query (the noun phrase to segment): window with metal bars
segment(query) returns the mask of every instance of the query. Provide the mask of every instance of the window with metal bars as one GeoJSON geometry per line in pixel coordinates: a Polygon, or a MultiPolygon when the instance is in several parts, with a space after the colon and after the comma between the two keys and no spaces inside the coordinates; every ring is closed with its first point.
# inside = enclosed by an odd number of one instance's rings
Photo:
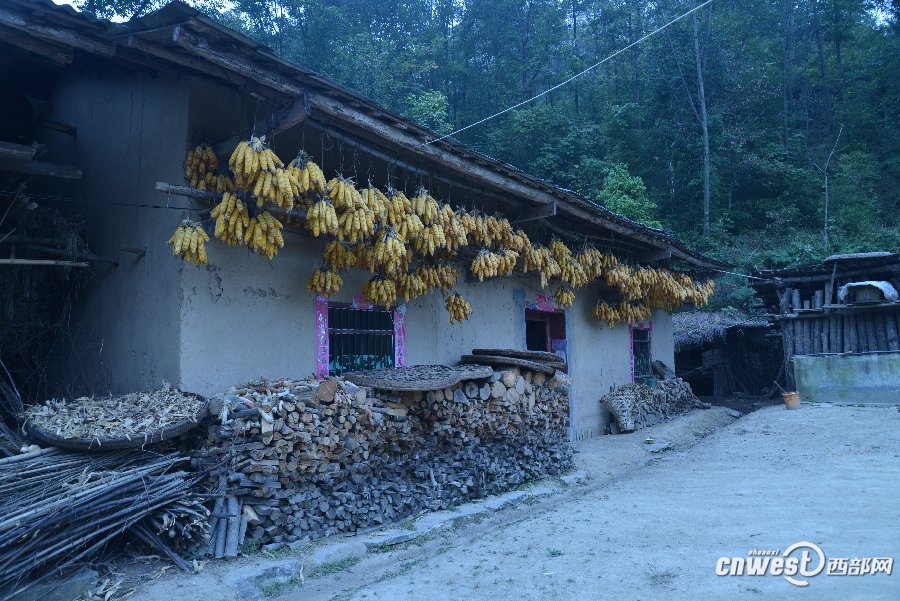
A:
{"type": "Polygon", "coordinates": [[[632,348],[633,370],[633,381],[639,382],[646,378],[652,378],[651,363],[650,334],[651,330],[647,329],[632,328],[632,348]]]}
{"type": "Polygon", "coordinates": [[[395,366],[394,323],[393,311],[380,309],[357,309],[348,307],[328,305],[329,374],[338,376],[350,372],[373,369],[391,368],[395,366]]]}

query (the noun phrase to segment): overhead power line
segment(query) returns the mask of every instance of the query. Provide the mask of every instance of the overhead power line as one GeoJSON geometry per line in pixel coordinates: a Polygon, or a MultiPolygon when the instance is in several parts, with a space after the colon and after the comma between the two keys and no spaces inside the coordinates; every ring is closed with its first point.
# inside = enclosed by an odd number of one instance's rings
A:
{"type": "Polygon", "coordinates": [[[701,4],[668,22],[660,27],[587,68],[556,85],[536,95],[462,128],[443,136],[421,144],[419,146],[428,145],[456,135],[535,100],[565,85],[586,74],[599,66],[665,29],[671,25],[711,3],[714,0],[706,0],[701,4]]]}

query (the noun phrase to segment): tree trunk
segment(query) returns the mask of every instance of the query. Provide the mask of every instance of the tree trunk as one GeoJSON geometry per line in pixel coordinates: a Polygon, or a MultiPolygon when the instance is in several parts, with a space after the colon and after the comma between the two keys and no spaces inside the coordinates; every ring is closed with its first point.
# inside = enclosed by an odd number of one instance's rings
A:
{"type": "Polygon", "coordinates": [[[783,123],[784,147],[786,154],[789,149],[791,104],[792,90],[793,62],[794,28],[794,0],[785,0],[784,23],[785,32],[784,43],[783,70],[783,123]]]}
{"type": "MultiPolygon", "coordinates": [[[[697,16],[696,12],[692,14],[693,22],[693,31],[699,106],[699,119],[702,133],[703,155],[703,236],[708,237],[710,233],[710,157],[708,125],[703,71],[704,67],[700,51],[697,16]]],[[[711,9],[708,9],[707,17],[708,21],[707,28],[711,17],[711,9]]]]}

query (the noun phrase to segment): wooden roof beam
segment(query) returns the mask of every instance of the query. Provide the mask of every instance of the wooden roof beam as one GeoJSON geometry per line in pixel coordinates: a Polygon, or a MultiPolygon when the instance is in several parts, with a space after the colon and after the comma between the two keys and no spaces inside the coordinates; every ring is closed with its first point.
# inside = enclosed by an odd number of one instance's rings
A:
{"type": "Polygon", "coordinates": [[[40,20],[0,7],[0,24],[23,32],[33,37],[50,40],[54,42],[63,44],[101,55],[110,57],[115,54],[116,48],[114,44],[87,36],[70,29],[63,29],[50,26],[40,20]]]}
{"type": "Polygon", "coordinates": [[[69,65],[73,59],[73,52],[71,47],[63,47],[50,42],[33,37],[15,29],[0,26],[0,40],[4,41],[12,45],[37,54],[49,60],[55,64],[62,67],[69,65]]]}

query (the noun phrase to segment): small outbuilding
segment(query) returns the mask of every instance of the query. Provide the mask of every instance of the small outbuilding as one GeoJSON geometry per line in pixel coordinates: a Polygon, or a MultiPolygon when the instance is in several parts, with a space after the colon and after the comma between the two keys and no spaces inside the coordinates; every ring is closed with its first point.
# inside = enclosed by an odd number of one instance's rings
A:
{"type": "Polygon", "coordinates": [[[900,401],[900,302],[897,297],[900,286],[900,254],[887,252],[832,255],[819,264],[806,267],[754,272],[750,283],[767,308],[773,321],[780,326],[783,343],[783,362],[789,388],[800,392],[802,400],[878,403],[894,403],[900,401]]]}

